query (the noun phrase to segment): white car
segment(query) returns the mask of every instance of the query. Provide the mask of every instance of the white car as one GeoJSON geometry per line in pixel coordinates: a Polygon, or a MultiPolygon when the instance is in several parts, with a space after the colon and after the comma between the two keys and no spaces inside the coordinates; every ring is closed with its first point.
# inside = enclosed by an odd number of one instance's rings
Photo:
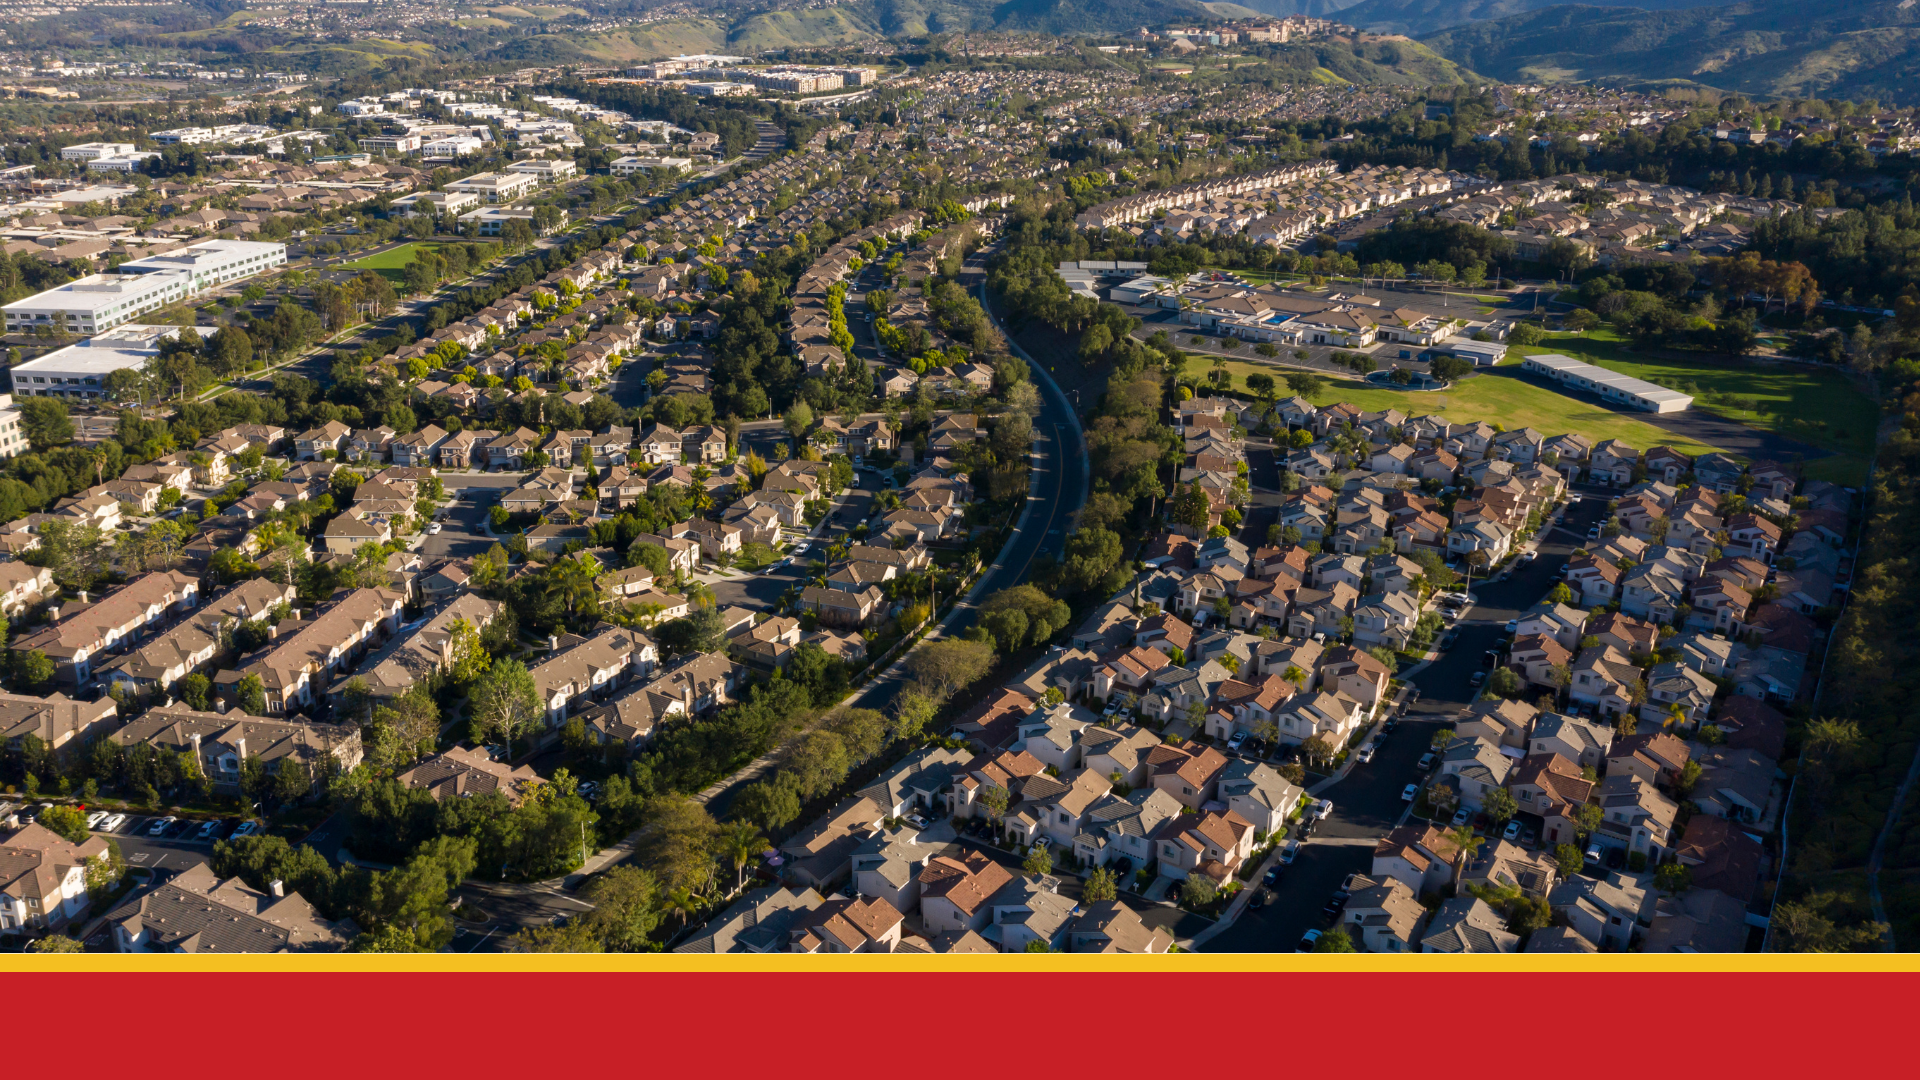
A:
{"type": "Polygon", "coordinates": [[[107,833],[115,832],[128,820],[125,814],[114,813],[110,815],[102,821],[96,831],[107,833]]]}
{"type": "Polygon", "coordinates": [[[1369,763],[1373,760],[1375,753],[1375,747],[1370,744],[1359,749],[1355,755],[1355,760],[1359,763],[1369,763]]]}
{"type": "Polygon", "coordinates": [[[100,823],[110,816],[109,812],[103,811],[96,811],[88,815],[86,819],[86,828],[91,831],[98,829],[100,823]]]}
{"type": "Polygon", "coordinates": [[[257,833],[259,831],[258,826],[254,821],[244,821],[234,829],[231,835],[231,839],[237,839],[257,833]]]}
{"type": "Polygon", "coordinates": [[[1403,790],[1401,798],[1406,802],[1412,802],[1416,799],[1419,789],[1419,785],[1410,783],[1403,790]]]}
{"type": "Polygon", "coordinates": [[[1312,807],[1311,814],[1312,818],[1317,821],[1326,819],[1332,812],[1334,808],[1333,801],[1326,799],[1320,799],[1312,807]]]}
{"type": "Polygon", "coordinates": [[[219,827],[219,821],[217,819],[205,821],[198,831],[198,837],[201,839],[207,839],[211,837],[219,827]]]}
{"type": "Polygon", "coordinates": [[[427,532],[431,535],[437,535],[442,531],[443,525],[437,521],[429,525],[427,532]]]}
{"type": "Polygon", "coordinates": [[[1457,810],[1450,822],[1453,827],[1461,827],[1467,825],[1472,817],[1472,812],[1463,807],[1457,810]]]}
{"type": "Polygon", "coordinates": [[[149,829],[149,835],[154,836],[162,835],[178,820],[173,816],[165,816],[155,821],[149,829]]]}
{"type": "Polygon", "coordinates": [[[1520,822],[1517,819],[1509,821],[1502,834],[1503,839],[1510,842],[1518,839],[1521,833],[1522,827],[1520,822]]]}

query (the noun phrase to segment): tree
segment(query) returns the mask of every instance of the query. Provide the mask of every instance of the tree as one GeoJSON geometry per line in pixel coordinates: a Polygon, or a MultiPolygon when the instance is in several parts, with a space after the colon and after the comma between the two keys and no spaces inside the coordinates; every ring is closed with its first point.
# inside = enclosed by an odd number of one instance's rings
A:
{"type": "Polygon", "coordinates": [[[1554,850],[1554,855],[1562,877],[1569,877],[1579,872],[1585,864],[1581,851],[1577,846],[1572,844],[1563,843],[1556,846],[1554,850]]]}
{"type": "Polygon", "coordinates": [[[36,396],[23,399],[18,406],[21,413],[21,423],[23,431],[35,451],[42,451],[73,441],[73,428],[65,402],[56,398],[36,396]]]}
{"type": "Polygon", "coordinates": [[[1830,890],[1810,894],[1798,901],[1786,901],[1775,906],[1770,918],[1770,946],[1772,951],[1827,953],[1877,951],[1885,947],[1889,928],[1887,924],[1872,921],[1845,926],[1838,924],[1828,911],[1842,898],[1830,890]]]}
{"type": "Polygon", "coordinates": [[[802,798],[813,799],[828,793],[846,777],[850,764],[845,742],[835,732],[816,729],[803,737],[791,753],[784,771],[791,775],[802,798]]]}
{"type": "Polygon", "coordinates": [[[1692,887],[1692,873],[1689,866],[1676,861],[1662,864],[1655,870],[1655,886],[1659,891],[1674,895],[1685,893],[1692,887]]]}
{"type": "Polygon", "coordinates": [[[994,654],[991,645],[959,639],[945,639],[920,645],[908,657],[906,666],[908,672],[933,699],[943,701],[953,693],[983,677],[991,668],[994,654]]]}
{"type": "Polygon", "coordinates": [[[1105,867],[1097,867],[1085,879],[1082,894],[1083,904],[1089,904],[1115,900],[1117,896],[1118,882],[1112,871],[1105,867]]]}
{"type": "Polygon", "coordinates": [[[374,875],[368,905],[378,922],[410,931],[418,951],[440,952],[452,939],[453,931],[448,895],[474,868],[477,843],[473,838],[440,836],[423,843],[406,863],[391,871],[374,875]]]}
{"type": "Polygon", "coordinates": [[[1357,951],[1354,946],[1350,934],[1345,930],[1337,927],[1326,932],[1316,941],[1313,952],[1318,953],[1353,953],[1357,951]]]}
{"type": "Polygon", "coordinates": [[[736,871],[736,890],[743,887],[746,869],[769,845],[766,837],[750,821],[739,821],[726,828],[721,839],[721,849],[734,864],[736,871]]]}
{"type": "Polygon", "coordinates": [[[1457,884],[1467,865],[1484,842],[1483,838],[1475,834],[1470,824],[1451,829],[1446,834],[1447,839],[1457,848],[1457,854],[1454,869],[1454,877],[1457,884]]]}
{"type": "Polygon", "coordinates": [[[1002,818],[1010,802],[1010,794],[1006,787],[996,784],[990,784],[983,787],[981,799],[989,814],[990,820],[998,824],[1002,818]]]}
{"type": "Polygon", "coordinates": [[[805,401],[797,402],[788,409],[783,418],[783,426],[790,436],[798,440],[814,424],[814,413],[805,401]]]}
{"type": "Polygon", "coordinates": [[[1582,838],[1588,837],[1600,827],[1604,816],[1604,811],[1597,804],[1583,804],[1576,808],[1574,818],[1577,831],[1582,838]]]}
{"type": "Polygon", "coordinates": [[[31,691],[41,690],[51,683],[57,674],[56,666],[42,650],[34,649],[25,651],[13,650],[11,657],[14,680],[19,688],[31,691]]]}
{"type": "Polygon", "coordinates": [[[1212,904],[1217,896],[1217,890],[1212,880],[1198,873],[1187,875],[1180,887],[1181,903],[1190,910],[1205,907],[1212,904]]]}
{"type": "Polygon", "coordinates": [[[208,711],[210,704],[211,682],[206,675],[195,672],[184,677],[175,684],[175,690],[179,699],[196,711],[208,711]]]}
{"type": "Polygon", "coordinates": [[[783,773],[771,780],[755,782],[742,789],[733,801],[732,808],[737,815],[768,830],[778,830],[798,818],[802,808],[800,795],[790,776],[783,773]]]}
{"type": "Polygon", "coordinates": [[[1482,808],[1492,821],[1496,828],[1501,827],[1518,812],[1517,802],[1511,793],[1504,788],[1493,788],[1488,790],[1483,800],[1482,808]]]}
{"type": "Polygon", "coordinates": [[[1051,873],[1053,866],[1050,846],[1036,843],[1029,851],[1023,862],[1023,870],[1029,874],[1044,875],[1051,873]]]}
{"type": "Polygon", "coordinates": [[[630,866],[614,866],[592,878],[581,893],[582,898],[594,905],[594,909],[575,921],[594,934],[603,948],[610,952],[645,952],[662,914],[657,879],[646,870],[630,866]]]}
{"type": "Polygon", "coordinates": [[[704,806],[683,795],[672,793],[649,799],[643,814],[636,852],[643,867],[654,874],[662,887],[669,892],[697,893],[710,885],[714,870],[719,827],[704,806]]]}
{"type": "Polygon", "coordinates": [[[1501,697],[1510,699],[1518,697],[1523,687],[1519,675],[1511,668],[1504,665],[1496,668],[1488,681],[1488,690],[1501,697]]]}
{"type": "Polygon", "coordinates": [[[456,685],[470,684],[485,674],[491,664],[491,657],[482,642],[479,628],[469,620],[456,616],[449,626],[447,650],[449,660],[446,669],[447,678],[456,685]]]}
{"type": "Polygon", "coordinates": [[[85,813],[77,807],[62,804],[51,806],[40,815],[37,823],[75,844],[85,843],[89,835],[85,813]]]}
{"type": "Polygon", "coordinates": [[[236,684],[236,697],[237,705],[241,712],[255,716],[263,716],[268,712],[263,680],[258,674],[245,676],[236,684]]]}
{"type": "Polygon", "coordinates": [[[84,953],[85,949],[84,944],[73,938],[59,934],[52,934],[31,943],[28,947],[31,951],[38,953],[84,953]]]}
{"type": "Polygon", "coordinates": [[[523,663],[516,659],[508,659],[495,664],[475,686],[471,694],[476,741],[496,739],[511,752],[512,743],[545,716],[535,683],[523,663]]]}

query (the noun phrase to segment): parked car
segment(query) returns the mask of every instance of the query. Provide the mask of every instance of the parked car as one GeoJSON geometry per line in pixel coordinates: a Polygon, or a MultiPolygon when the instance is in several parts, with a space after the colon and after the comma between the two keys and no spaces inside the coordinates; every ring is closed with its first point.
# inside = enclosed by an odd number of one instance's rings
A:
{"type": "Polygon", "coordinates": [[[1263,883],[1269,886],[1277,885],[1282,876],[1282,870],[1280,866],[1276,865],[1268,870],[1263,877],[1263,883]]]}
{"type": "Polygon", "coordinates": [[[1511,619],[1506,621],[1503,628],[1506,633],[1512,634],[1517,631],[1518,619],[1511,619]]]}
{"type": "Polygon", "coordinates": [[[158,836],[162,835],[177,822],[177,818],[170,816],[165,816],[155,821],[149,829],[149,836],[158,836]]]}
{"type": "Polygon", "coordinates": [[[1331,814],[1334,808],[1333,802],[1328,799],[1320,799],[1313,806],[1310,812],[1313,819],[1317,821],[1324,820],[1331,814]]]}
{"type": "Polygon", "coordinates": [[[1297,857],[1301,844],[1299,840],[1288,841],[1279,857],[1279,862],[1283,865],[1290,865],[1297,857]]]}
{"type": "Polygon", "coordinates": [[[1470,686],[1477,688],[1481,686],[1485,681],[1487,676],[1485,671],[1475,671],[1470,678],[1470,686]]]}
{"type": "Polygon", "coordinates": [[[196,833],[199,839],[209,839],[214,835],[219,826],[219,821],[216,819],[205,821],[196,833]]]}
{"type": "Polygon", "coordinates": [[[1451,819],[1450,823],[1452,827],[1459,827],[1466,826],[1470,821],[1472,817],[1472,812],[1463,807],[1458,809],[1451,819]]]}
{"type": "Polygon", "coordinates": [[[1525,845],[1530,847],[1534,845],[1538,842],[1538,833],[1536,829],[1530,827],[1523,830],[1522,841],[1525,845]]]}
{"type": "Polygon", "coordinates": [[[928,827],[928,823],[925,818],[916,813],[907,815],[906,822],[917,830],[924,830],[928,827]]]}
{"type": "Polygon", "coordinates": [[[1401,798],[1406,802],[1413,802],[1417,797],[1419,789],[1419,784],[1409,783],[1404,787],[1401,798]]]}
{"type": "Polygon", "coordinates": [[[257,833],[259,829],[257,823],[250,820],[242,822],[236,827],[231,835],[231,839],[237,839],[257,833]]]}
{"type": "Polygon", "coordinates": [[[96,830],[101,822],[111,815],[105,811],[96,811],[88,815],[86,819],[86,826],[89,831],[96,830]]]}
{"type": "Polygon", "coordinates": [[[1329,923],[1337,922],[1342,914],[1344,901],[1339,899],[1332,899],[1322,910],[1323,919],[1329,923]]]}
{"type": "Polygon", "coordinates": [[[427,532],[431,535],[438,535],[442,530],[442,524],[436,521],[429,525],[427,532]]]}
{"type": "Polygon", "coordinates": [[[1436,754],[1432,752],[1428,752],[1419,759],[1416,766],[1418,771],[1424,772],[1430,770],[1433,766],[1436,760],[1436,754]]]}
{"type": "Polygon", "coordinates": [[[1510,820],[1503,831],[1502,836],[1503,839],[1510,842],[1519,839],[1521,832],[1521,823],[1517,820],[1510,820]]]}
{"type": "Polygon", "coordinates": [[[1596,844],[1590,844],[1584,854],[1584,861],[1589,864],[1599,864],[1602,860],[1602,850],[1600,846],[1596,844]]]}
{"type": "Polygon", "coordinates": [[[1312,953],[1322,935],[1322,931],[1318,929],[1309,929],[1302,937],[1296,948],[1296,953],[1312,953]]]}
{"type": "Polygon", "coordinates": [[[1229,739],[1227,745],[1227,750],[1238,752],[1245,743],[1247,739],[1247,733],[1243,732],[1236,732],[1229,739]]]}
{"type": "Polygon", "coordinates": [[[113,833],[126,823],[127,818],[125,814],[114,813],[108,816],[102,821],[96,831],[107,833],[113,833]]]}

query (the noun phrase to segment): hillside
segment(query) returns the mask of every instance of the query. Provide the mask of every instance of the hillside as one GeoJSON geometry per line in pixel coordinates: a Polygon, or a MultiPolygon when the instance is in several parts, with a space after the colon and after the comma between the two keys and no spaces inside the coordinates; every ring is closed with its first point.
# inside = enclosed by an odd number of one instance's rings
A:
{"type": "Polygon", "coordinates": [[[1627,81],[1684,80],[1757,95],[1870,97],[1904,105],[1920,100],[1920,7],[1911,0],[1832,0],[1816,5],[1800,0],[1750,0],[1729,6],[1667,11],[1648,11],[1588,6],[1556,6],[1448,29],[1421,39],[1440,55],[1491,78],[1515,81],[1627,81]]]}
{"type": "Polygon", "coordinates": [[[724,15],[666,20],[640,27],[596,34],[542,34],[507,42],[491,54],[491,58],[548,62],[571,60],[628,62],[688,52],[756,53],[760,51],[966,31],[1000,30],[1058,34],[1124,32],[1141,26],[1245,16],[1249,10],[1229,4],[1209,4],[1191,0],[853,0],[832,7],[762,12],[729,21],[724,15]]]}
{"type": "MultiPolygon", "coordinates": [[[[1386,33],[1421,35],[1477,21],[1504,18],[1553,6],[1558,0],[1361,0],[1337,12],[1340,21],[1365,29],[1386,33]]],[[[1726,0],[1587,0],[1588,6],[1639,9],[1653,11],[1722,5],[1726,0]]]]}

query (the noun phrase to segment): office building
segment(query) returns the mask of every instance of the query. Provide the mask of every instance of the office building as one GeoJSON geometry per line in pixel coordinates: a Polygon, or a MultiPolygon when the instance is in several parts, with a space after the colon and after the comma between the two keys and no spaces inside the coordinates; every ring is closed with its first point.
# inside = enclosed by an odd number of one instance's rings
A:
{"type": "MultiPolygon", "coordinates": [[[[178,334],[180,326],[128,324],[92,336],[81,342],[11,368],[12,394],[21,397],[53,397],[93,402],[103,397],[106,377],[116,370],[140,367],[159,352],[161,342],[178,334]]],[[[8,451],[7,411],[11,411],[17,421],[17,410],[0,410],[0,452],[10,456],[20,450],[8,451]]],[[[197,330],[203,338],[210,337],[218,328],[205,326],[197,330]]]]}
{"type": "Polygon", "coordinates": [[[137,148],[134,144],[93,142],[67,146],[61,150],[61,159],[68,161],[92,161],[96,159],[129,155],[135,152],[137,148]]]}
{"type": "Polygon", "coordinates": [[[214,285],[245,278],[286,262],[284,244],[219,239],[204,241],[165,254],[149,256],[122,264],[115,273],[91,275],[3,306],[7,332],[30,333],[42,328],[90,335],[126,323],[145,313],[189,298],[214,285]]]}

